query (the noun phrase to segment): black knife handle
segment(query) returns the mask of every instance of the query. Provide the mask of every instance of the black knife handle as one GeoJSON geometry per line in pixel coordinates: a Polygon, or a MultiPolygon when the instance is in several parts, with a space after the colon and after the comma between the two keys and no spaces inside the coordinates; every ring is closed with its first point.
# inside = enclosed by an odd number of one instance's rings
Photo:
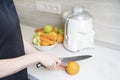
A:
{"type": "Polygon", "coordinates": [[[35,65],[37,66],[35,67],[39,68],[43,65],[39,63],[35,65]]]}

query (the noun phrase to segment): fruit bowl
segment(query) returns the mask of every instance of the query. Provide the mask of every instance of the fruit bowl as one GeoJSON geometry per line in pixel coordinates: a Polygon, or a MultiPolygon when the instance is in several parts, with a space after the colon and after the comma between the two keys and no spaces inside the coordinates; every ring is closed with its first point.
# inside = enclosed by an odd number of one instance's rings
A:
{"type": "Polygon", "coordinates": [[[36,28],[35,30],[35,34],[33,35],[32,42],[33,46],[37,49],[43,51],[49,50],[56,46],[58,42],[58,44],[59,44],[63,42],[63,35],[64,31],[63,28],[60,28],[54,27],[51,25],[46,25],[41,28],[36,28]]]}
{"type": "Polygon", "coordinates": [[[34,45],[33,43],[33,45],[37,50],[41,51],[45,51],[53,49],[57,44],[56,42],[55,44],[48,46],[39,46],[41,45],[37,46],[39,45],[34,45]]]}

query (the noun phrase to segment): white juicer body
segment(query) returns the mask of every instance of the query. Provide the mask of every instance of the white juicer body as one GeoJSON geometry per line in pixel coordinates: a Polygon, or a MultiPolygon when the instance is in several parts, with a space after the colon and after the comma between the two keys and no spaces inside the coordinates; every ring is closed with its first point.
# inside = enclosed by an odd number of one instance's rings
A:
{"type": "Polygon", "coordinates": [[[85,42],[85,40],[83,39],[85,39],[92,42],[95,41],[93,39],[94,33],[94,31],[92,30],[93,26],[92,19],[89,15],[85,16],[83,14],[79,16],[78,14],[76,15],[72,15],[68,17],[67,18],[65,23],[65,27],[64,40],[63,44],[66,49],[73,52],[77,52],[81,49],[84,49],[85,48],[83,42],[85,42]],[[87,37],[89,36],[86,34],[90,33],[92,32],[93,34],[91,37],[87,37]]]}

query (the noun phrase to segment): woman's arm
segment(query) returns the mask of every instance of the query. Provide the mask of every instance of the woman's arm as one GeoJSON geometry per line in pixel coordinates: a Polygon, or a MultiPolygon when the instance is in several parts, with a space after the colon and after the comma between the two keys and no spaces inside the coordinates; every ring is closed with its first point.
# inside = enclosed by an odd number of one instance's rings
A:
{"type": "Polygon", "coordinates": [[[13,74],[23,69],[32,64],[36,63],[40,63],[47,67],[49,69],[56,69],[61,63],[61,62],[57,56],[50,54],[40,52],[35,49],[28,43],[24,40],[25,52],[26,54],[27,52],[27,54],[20,57],[9,59],[1,59],[0,62],[0,78],[13,74]]]}
{"type": "Polygon", "coordinates": [[[34,47],[23,38],[24,47],[25,51],[25,55],[26,54],[32,53],[37,51],[34,47]]]}
{"type": "Polygon", "coordinates": [[[37,63],[38,59],[37,61],[37,58],[33,57],[38,55],[34,54],[27,54],[29,55],[25,55],[20,57],[9,59],[1,59],[0,62],[0,78],[13,74],[25,68],[29,65],[36,63],[37,63]]]}

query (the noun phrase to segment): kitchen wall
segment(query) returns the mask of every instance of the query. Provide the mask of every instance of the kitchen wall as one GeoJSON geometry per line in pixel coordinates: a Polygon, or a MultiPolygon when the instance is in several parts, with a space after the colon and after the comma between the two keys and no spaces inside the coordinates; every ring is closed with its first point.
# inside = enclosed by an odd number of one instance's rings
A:
{"type": "MultiPolygon", "coordinates": [[[[50,1],[57,2],[61,3],[62,7],[62,13],[65,11],[71,10],[72,9],[74,5],[79,5],[84,6],[86,10],[87,10],[91,13],[93,17],[94,29],[96,33],[95,38],[96,44],[102,45],[119,50],[120,50],[120,14],[120,0],[39,0],[42,1],[50,1]]],[[[37,27],[42,26],[45,24],[51,24],[59,27],[62,26],[63,26],[62,18],[62,14],[59,15],[48,13],[41,12],[36,10],[35,5],[35,0],[14,0],[15,2],[16,7],[21,21],[21,23],[33,26],[33,27],[37,27]]]]}

